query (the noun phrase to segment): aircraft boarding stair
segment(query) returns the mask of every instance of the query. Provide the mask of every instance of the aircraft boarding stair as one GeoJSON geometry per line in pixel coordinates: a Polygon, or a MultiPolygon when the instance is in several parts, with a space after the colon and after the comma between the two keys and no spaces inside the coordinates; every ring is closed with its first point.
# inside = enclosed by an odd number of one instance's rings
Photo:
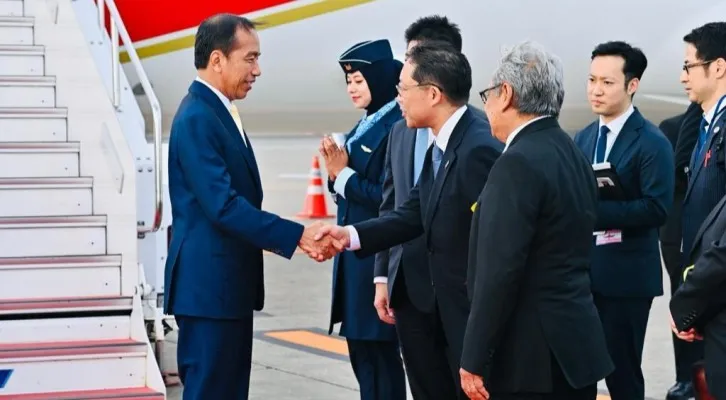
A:
{"type": "MultiPolygon", "coordinates": [[[[109,156],[101,151],[102,130],[87,122],[90,110],[77,109],[70,101],[60,102],[62,89],[69,96],[84,96],[90,82],[63,81],[47,67],[52,57],[72,57],[71,53],[49,52],[47,46],[38,43],[36,30],[44,24],[53,25],[50,11],[43,21],[33,15],[28,0],[0,0],[0,400],[90,399],[165,400],[165,389],[146,331],[138,289],[135,215],[128,213],[125,220],[113,212],[129,199],[135,210],[133,172],[120,184],[132,194],[121,194],[117,186],[104,184],[110,175],[109,156]]],[[[43,26],[49,38],[56,27],[43,26]]],[[[111,101],[106,97],[109,114],[114,115],[111,101]]],[[[36,3],[36,11],[47,4],[36,3]]]]}

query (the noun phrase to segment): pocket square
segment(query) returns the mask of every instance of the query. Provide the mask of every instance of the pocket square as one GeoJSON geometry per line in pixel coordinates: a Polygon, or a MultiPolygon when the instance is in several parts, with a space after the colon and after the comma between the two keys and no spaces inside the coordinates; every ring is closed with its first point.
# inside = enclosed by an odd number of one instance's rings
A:
{"type": "Polygon", "coordinates": [[[372,150],[364,145],[361,145],[361,149],[365,152],[367,153],[371,153],[372,151],[372,150]]]}
{"type": "Polygon", "coordinates": [[[474,211],[475,213],[476,207],[477,209],[478,202],[475,202],[471,207],[472,214],[474,211]]]}

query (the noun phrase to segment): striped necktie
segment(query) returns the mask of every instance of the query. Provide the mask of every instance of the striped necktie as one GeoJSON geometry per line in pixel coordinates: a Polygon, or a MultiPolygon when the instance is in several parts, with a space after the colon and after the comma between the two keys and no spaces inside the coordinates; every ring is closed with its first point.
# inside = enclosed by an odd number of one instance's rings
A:
{"type": "Polygon", "coordinates": [[[229,109],[231,115],[233,119],[246,146],[247,146],[247,142],[243,128],[241,120],[237,107],[232,103],[231,102],[229,109]]]}

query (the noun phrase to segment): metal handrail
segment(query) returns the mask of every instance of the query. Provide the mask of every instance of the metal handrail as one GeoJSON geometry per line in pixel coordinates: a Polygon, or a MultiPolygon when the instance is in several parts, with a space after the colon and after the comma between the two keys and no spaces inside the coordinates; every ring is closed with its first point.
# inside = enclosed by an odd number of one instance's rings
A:
{"type": "Polygon", "coordinates": [[[162,116],[160,104],[142,65],[116,6],[114,0],[97,0],[100,29],[105,32],[105,7],[109,9],[110,23],[110,30],[112,54],[112,100],[114,107],[118,108],[120,104],[120,71],[119,48],[119,36],[126,49],[128,55],[151,106],[153,121],[154,149],[155,179],[155,212],[152,227],[144,227],[139,223],[137,227],[139,233],[150,233],[158,231],[161,225],[163,209],[162,180],[162,116]]]}

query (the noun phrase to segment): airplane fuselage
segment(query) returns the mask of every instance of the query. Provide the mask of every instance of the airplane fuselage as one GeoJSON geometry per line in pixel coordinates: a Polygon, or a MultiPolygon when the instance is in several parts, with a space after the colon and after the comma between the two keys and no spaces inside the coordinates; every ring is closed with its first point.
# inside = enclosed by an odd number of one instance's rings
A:
{"type": "MultiPolygon", "coordinates": [[[[193,6],[178,8],[179,3],[168,0],[157,0],[141,7],[134,0],[117,0],[120,11],[162,106],[166,127],[196,73],[193,66],[193,36],[197,25],[205,17],[218,12],[241,14],[268,25],[260,27],[262,75],[240,107],[247,130],[269,133],[286,131],[304,133],[324,133],[349,129],[360,114],[353,106],[346,94],[343,73],[336,61],[339,54],[355,42],[379,38],[389,38],[398,57],[402,58],[405,51],[404,31],[409,24],[419,17],[432,14],[445,15],[460,26],[464,40],[463,50],[473,67],[473,84],[470,103],[481,106],[477,93],[488,85],[504,47],[526,40],[536,40],[561,58],[565,67],[565,100],[560,121],[567,130],[579,129],[595,118],[587,101],[586,88],[591,52],[598,43],[613,40],[623,40],[643,49],[648,58],[648,66],[635,99],[636,106],[655,122],[683,111],[686,98],[679,80],[684,52],[683,36],[696,26],[726,16],[726,1],[691,0],[688,4],[681,0],[613,0],[606,2],[587,0],[513,0],[506,2],[488,2],[468,0],[335,0],[307,1],[271,0],[195,2],[193,6]],[[173,15],[161,14],[167,5],[173,15]]],[[[130,65],[126,64],[132,84],[137,84],[130,65]]]]}

